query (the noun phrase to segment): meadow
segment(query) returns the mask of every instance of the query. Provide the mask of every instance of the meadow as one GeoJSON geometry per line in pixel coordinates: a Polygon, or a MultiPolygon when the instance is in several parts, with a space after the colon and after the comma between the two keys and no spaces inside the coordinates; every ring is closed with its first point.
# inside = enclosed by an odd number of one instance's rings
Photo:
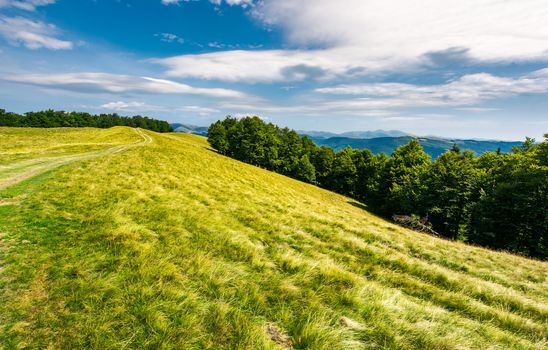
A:
{"type": "Polygon", "coordinates": [[[402,228],[368,213],[363,203],[220,155],[209,148],[205,138],[184,134],[163,134],[122,127],[107,129],[0,129],[0,348],[193,349],[544,349],[548,344],[548,263],[445,240],[402,228]]]}

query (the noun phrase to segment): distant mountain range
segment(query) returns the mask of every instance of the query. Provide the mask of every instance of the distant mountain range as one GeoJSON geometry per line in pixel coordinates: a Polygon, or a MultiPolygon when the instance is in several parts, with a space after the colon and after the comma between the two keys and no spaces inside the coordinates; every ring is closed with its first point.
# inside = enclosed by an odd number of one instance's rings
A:
{"type": "Polygon", "coordinates": [[[188,133],[193,134],[204,136],[207,136],[208,131],[208,127],[199,126],[188,124],[176,123],[172,123],[171,126],[174,130],[176,132],[188,133]]]}
{"type": "Polygon", "coordinates": [[[340,137],[360,139],[368,139],[384,137],[394,137],[411,136],[413,135],[397,130],[376,130],[372,131],[354,131],[339,133],[340,134],[330,132],[318,131],[298,131],[299,134],[308,136],[315,139],[326,139],[336,137],[340,137]]]}
{"type": "Polygon", "coordinates": [[[330,147],[337,151],[349,146],[356,149],[368,149],[375,154],[384,153],[390,156],[397,147],[408,143],[413,139],[417,139],[422,146],[425,152],[429,154],[432,158],[436,158],[446,151],[452,148],[455,143],[461,150],[470,150],[479,155],[491,151],[496,152],[499,148],[503,152],[510,152],[512,147],[517,146],[522,144],[522,142],[498,141],[468,140],[423,137],[404,136],[400,137],[381,137],[366,139],[359,138],[339,137],[324,138],[310,137],[318,145],[325,145],[330,147]]]}
{"type": "MultiPolygon", "coordinates": [[[[455,143],[462,150],[470,150],[479,155],[491,151],[496,152],[499,148],[503,152],[510,152],[512,147],[521,145],[522,142],[490,140],[456,139],[449,139],[434,137],[417,137],[407,133],[397,130],[376,130],[374,131],[352,131],[339,134],[330,132],[316,131],[298,131],[300,135],[304,135],[308,136],[318,145],[325,145],[330,147],[337,151],[349,146],[355,149],[368,149],[375,154],[384,153],[390,156],[397,147],[406,144],[413,139],[417,139],[425,150],[432,158],[436,158],[443,153],[452,148],[455,143]]],[[[170,124],[176,132],[190,133],[203,136],[207,136],[208,127],[197,126],[189,124],[178,123],[170,124]]]]}

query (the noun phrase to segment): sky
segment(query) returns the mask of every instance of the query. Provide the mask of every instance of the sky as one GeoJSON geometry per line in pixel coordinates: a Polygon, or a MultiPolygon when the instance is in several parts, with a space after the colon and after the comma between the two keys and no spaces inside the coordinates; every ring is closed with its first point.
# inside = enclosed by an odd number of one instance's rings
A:
{"type": "Polygon", "coordinates": [[[296,129],[339,132],[362,130],[400,130],[422,136],[432,135],[440,137],[521,140],[528,136],[541,140],[548,127],[548,0],[424,0],[420,2],[404,0],[19,0],[0,0],[0,108],[19,113],[35,110],[49,109],[132,115],[139,114],[166,120],[204,126],[227,115],[237,116],[257,115],[269,122],[296,129]]]}

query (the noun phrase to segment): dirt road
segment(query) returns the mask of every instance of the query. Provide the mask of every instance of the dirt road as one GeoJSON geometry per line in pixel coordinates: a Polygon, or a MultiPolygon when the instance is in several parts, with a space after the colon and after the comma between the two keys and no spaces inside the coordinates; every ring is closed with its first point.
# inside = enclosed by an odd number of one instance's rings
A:
{"type": "Polygon", "coordinates": [[[149,144],[153,142],[153,138],[149,135],[139,129],[133,129],[143,140],[131,144],[115,146],[104,150],[57,157],[49,157],[33,159],[0,166],[0,190],[7,188],[35,176],[48,171],[74,162],[122,152],[134,147],[149,144]]]}

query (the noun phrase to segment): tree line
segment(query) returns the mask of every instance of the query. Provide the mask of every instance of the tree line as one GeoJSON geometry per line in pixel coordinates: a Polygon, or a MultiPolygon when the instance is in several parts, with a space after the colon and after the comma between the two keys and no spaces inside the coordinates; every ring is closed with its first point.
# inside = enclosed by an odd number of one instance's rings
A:
{"type": "Polygon", "coordinates": [[[121,126],[136,127],[150,130],[158,132],[171,132],[172,129],[168,122],[154,119],[144,116],[137,115],[132,117],[122,116],[115,113],[111,114],[100,114],[96,115],[84,112],[70,112],[50,110],[30,112],[23,114],[17,114],[0,109],[0,126],[15,127],[39,127],[43,128],[66,127],[85,127],[108,128],[115,126],[121,126]]]}
{"type": "Polygon", "coordinates": [[[384,154],[375,155],[367,149],[359,150],[349,147],[337,152],[326,146],[318,147],[309,137],[301,137],[296,131],[266,123],[257,117],[236,118],[228,117],[209,126],[208,142],[221,154],[319,186],[354,198],[367,205],[369,210],[386,217],[402,215],[418,218],[436,232],[448,238],[543,259],[548,258],[548,133],[545,142],[537,143],[528,137],[522,145],[513,149],[511,153],[491,152],[476,156],[471,151],[461,151],[457,146],[433,160],[423,150],[418,141],[414,140],[396,149],[390,157],[384,154]]]}

